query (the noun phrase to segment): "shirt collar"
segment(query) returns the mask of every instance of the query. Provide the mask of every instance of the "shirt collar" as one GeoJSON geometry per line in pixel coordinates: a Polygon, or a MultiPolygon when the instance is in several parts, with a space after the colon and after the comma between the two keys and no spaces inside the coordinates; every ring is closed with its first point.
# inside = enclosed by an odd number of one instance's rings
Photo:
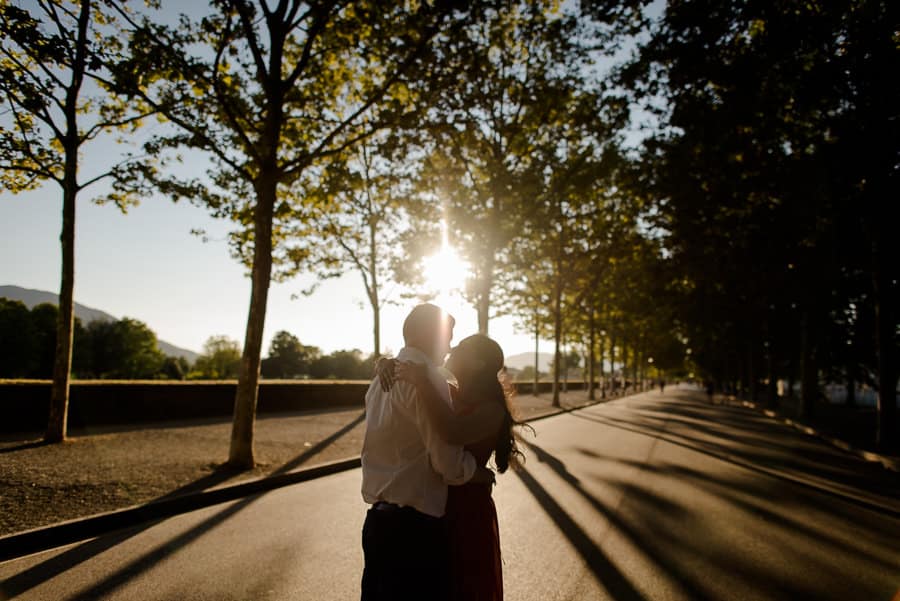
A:
{"type": "Polygon", "coordinates": [[[430,367],[434,367],[433,363],[429,357],[425,353],[418,349],[410,346],[404,346],[397,355],[397,360],[408,361],[415,363],[422,363],[430,367]]]}

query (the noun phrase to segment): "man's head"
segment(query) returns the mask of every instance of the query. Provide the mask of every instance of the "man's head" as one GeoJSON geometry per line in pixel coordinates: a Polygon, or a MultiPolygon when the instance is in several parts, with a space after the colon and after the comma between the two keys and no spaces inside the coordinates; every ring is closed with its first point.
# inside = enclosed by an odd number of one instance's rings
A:
{"type": "Polygon", "coordinates": [[[428,303],[415,306],[405,320],[403,327],[403,334],[406,345],[418,349],[424,353],[436,364],[442,364],[445,357],[449,351],[455,320],[451,315],[435,305],[428,303]]]}

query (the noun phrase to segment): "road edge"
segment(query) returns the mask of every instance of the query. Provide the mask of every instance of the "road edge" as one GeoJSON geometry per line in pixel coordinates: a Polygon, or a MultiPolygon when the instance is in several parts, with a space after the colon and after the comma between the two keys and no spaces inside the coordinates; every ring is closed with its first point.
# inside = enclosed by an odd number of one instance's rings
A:
{"type": "Polygon", "coordinates": [[[803,423],[784,416],[774,410],[765,408],[758,403],[737,398],[729,395],[726,399],[728,405],[752,409],[778,423],[792,428],[798,431],[826,442],[832,446],[868,462],[879,463],[887,470],[900,473],[900,457],[892,457],[857,447],[843,440],[822,432],[803,423]]]}

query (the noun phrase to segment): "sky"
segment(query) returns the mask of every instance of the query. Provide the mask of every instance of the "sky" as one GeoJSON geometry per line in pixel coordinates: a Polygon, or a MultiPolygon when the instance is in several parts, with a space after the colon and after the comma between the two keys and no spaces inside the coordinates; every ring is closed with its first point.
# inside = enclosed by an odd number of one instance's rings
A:
{"type": "MultiPolygon", "coordinates": [[[[146,323],[161,339],[198,353],[209,336],[224,335],[243,343],[251,284],[244,268],[230,257],[225,238],[230,223],[211,218],[205,210],[185,202],[174,203],[161,197],[148,198],[124,214],[112,205],[99,206],[90,202],[90,187],[77,204],[75,301],[120,317],[132,317],[146,323]],[[208,242],[190,233],[193,228],[206,230],[208,242]]],[[[304,343],[320,347],[324,351],[358,348],[368,354],[372,347],[372,318],[359,275],[353,271],[336,280],[325,281],[309,298],[298,294],[316,280],[308,275],[271,286],[263,346],[267,351],[274,332],[287,329],[304,343]]],[[[37,190],[16,195],[0,190],[0,283],[59,293],[60,268],[61,191],[54,183],[37,190]]],[[[402,345],[401,322],[414,302],[395,298],[401,305],[385,307],[382,319],[382,351],[397,351],[402,345]]],[[[533,338],[515,333],[511,318],[492,319],[489,331],[508,355],[534,351],[533,338]]],[[[478,330],[475,310],[455,295],[439,302],[457,318],[456,340],[478,330]]],[[[543,342],[541,351],[550,351],[549,343],[543,342]]],[[[110,147],[103,145],[97,151],[107,153],[110,147]]],[[[91,161],[90,150],[84,160],[91,161]]]]}
{"type": "MultiPolygon", "coordinates": [[[[146,323],[162,340],[199,353],[208,337],[221,334],[243,343],[251,284],[244,268],[231,258],[226,241],[230,223],[212,218],[203,208],[157,196],[147,198],[123,215],[114,205],[98,206],[90,198],[103,192],[103,182],[84,191],[78,202],[76,221],[75,301],[120,317],[131,317],[146,323]],[[205,230],[208,241],[204,241],[190,231],[205,230]]],[[[314,276],[300,276],[282,283],[271,284],[264,335],[265,353],[275,332],[287,329],[305,344],[319,346],[324,352],[357,348],[368,354],[372,349],[372,318],[359,274],[351,271],[340,278],[323,282],[310,297],[299,295],[315,281],[314,276]]],[[[0,189],[0,285],[13,285],[59,293],[60,261],[61,189],[53,182],[38,190],[16,195],[0,189]]],[[[401,323],[414,302],[398,298],[395,291],[393,298],[399,305],[387,305],[382,312],[382,352],[396,352],[402,346],[401,323]]],[[[534,352],[533,337],[516,332],[512,317],[492,318],[489,332],[509,355],[534,352]]],[[[88,144],[83,155],[81,181],[85,181],[111,165],[123,150],[106,138],[88,144]]],[[[435,301],[456,316],[455,340],[477,331],[476,311],[455,293],[435,301]]],[[[202,14],[208,4],[195,1],[179,4],[179,11],[202,14]]],[[[202,171],[207,166],[203,158],[187,156],[183,169],[202,171]]],[[[170,9],[158,16],[174,20],[176,13],[170,9]]],[[[541,340],[541,352],[551,352],[551,343],[541,340]]],[[[387,282],[385,292],[398,288],[387,282]]]]}

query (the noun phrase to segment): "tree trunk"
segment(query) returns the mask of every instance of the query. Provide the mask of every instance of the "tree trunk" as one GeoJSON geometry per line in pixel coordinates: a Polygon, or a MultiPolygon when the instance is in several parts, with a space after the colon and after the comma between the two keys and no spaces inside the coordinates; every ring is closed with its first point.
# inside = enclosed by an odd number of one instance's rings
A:
{"type": "Polygon", "coordinates": [[[255,419],[258,396],[258,388],[262,342],[272,264],[272,223],[277,190],[277,178],[272,174],[261,175],[257,191],[257,205],[254,213],[254,254],[251,275],[251,296],[243,351],[239,371],[238,385],[235,400],[231,443],[228,464],[243,469],[252,469],[255,464],[253,444],[255,419]]]}
{"type": "Polygon", "coordinates": [[[374,357],[380,357],[380,308],[376,302],[372,304],[373,318],[373,329],[374,357]]]}
{"type": "Polygon", "coordinates": [[[892,259],[886,256],[885,238],[881,231],[883,224],[879,226],[879,235],[874,246],[873,288],[874,292],[876,339],[879,372],[878,377],[877,426],[876,444],[883,449],[893,450],[900,448],[900,439],[898,441],[896,391],[897,377],[893,357],[896,325],[893,313],[894,307],[891,291],[892,284],[887,267],[892,259]]]}
{"type": "Polygon", "coordinates": [[[768,383],[767,386],[767,397],[766,401],[768,409],[775,409],[777,406],[777,376],[775,366],[777,362],[774,356],[774,349],[770,340],[768,347],[767,360],[768,383]]]}
{"type": "Polygon", "coordinates": [[[637,365],[639,366],[639,372],[638,377],[640,384],[640,390],[643,391],[645,387],[645,376],[646,378],[645,363],[647,359],[644,351],[642,350],[639,356],[639,360],[637,365]]]}
{"type": "Polygon", "coordinates": [[[594,386],[595,378],[595,354],[596,340],[595,315],[594,308],[590,307],[589,330],[589,341],[588,364],[588,398],[592,401],[596,399],[594,386]]]}
{"type": "Polygon", "coordinates": [[[610,392],[614,395],[616,391],[616,380],[615,355],[615,344],[616,340],[615,329],[610,333],[609,342],[609,356],[610,368],[609,372],[610,382],[610,392]]]}
{"type": "Polygon", "coordinates": [[[373,356],[377,358],[380,354],[380,311],[379,282],[377,268],[377,255],[378,253],[376,235],[376,220],[370,220],[369,231],[369,276],[371,284],[369,294],[370,301],[373,314],[373,336],[374,354],[373,356]]]}
{"type": "Polygon", "coordinates": [[[533,391],[534,396],[538,396],[540,391],[539,390],[539,317],[537,309],[534,316],[535,322],[535,343],[533,391]]]}
{"type": "Polygon", "coordinates": [[[636,347],[633,351],[633,361],[632,370],[634,385],[634,392],[637,392],[642,389],[642,384],[640,376],[640,372],[641,364],[643,360],[643,356],[636,347]]]}
{"type": "MultiPolygon", "coordinates": [[[[67,153],[65,182],[63,196],[63,210],[62,229],[60,237],[62,256],[62,268],[57,321],[57,332],[54,361],[53,377],[47,429],[44,438],[46,442],[55,443],[65,441],[67,434],[67,422],[72,354],[74,314],[74,245],[77,189],[76,178],[77,164],[73,167],[67,153]]],[[[77,149],[71,156],[77,156],[77,149]]]]}
{"type": "Polygon", "coordinates": [[[796,381],[796,366],[795,359],[792,359],[788,367],[787,386],[786,397],[790,399],[794,399],[794,389],[796,381]]]}
{"type": "Polygon", "coordinates": [[[604,365],[605,355],[604,346],[606,341],[602,336],[599,341],[598,349],[599,351],[598,361],[599,371],[599,386],[602,399],[606,398],[606,380],[607,378],[604,365]]]}
{"type": "Polygon", "coordinates": [[[561,340],[562,321],[561,314],[561,286],[557,285],[554,294],[554,345],[555,343],[554,356],[552,394],[552,404],[555,408],[560,406],[559,392],[560,374],[561,348],[560,350],[561,340]]]}
{"type": "Polygon", "coordinates": [[[486,264],[476,305],[478,325],[478,332],[484,335],[488,335],[489,321],[489,315],[491,299],[491,290],[493,283],[493,276],[494,262],[492,257],[486,264]]]}
{"type": "Polygon", "coordinates": [[[856,385],[856,381],[851,366],[847,367],[846,398],[845,401],[847,407],[855,407],[856,405],[855,389],[856,385]]]}
{"type": "Polygon", "coordinates": [[[800,414],[803,418],[812,419],[815,414],[815,404],[817,396],[818,381],[815,353],[815,347],[812,338],[808,312],[804,311],[801,320],[801,391],[800,414]]]}
{"type": "Polygon", "coordinates": [[[754,344],[752,338],[748,341],[747,361],[748,381],[750,392],[751,401],[756,402],[758,401],[758,379],[756,371],[756,364],[754,356],[754,344]]]}
{"type": "Polygon", "coordinates": [[[78,189],[78,154],[80,143],[77,120],[78,110],[78,99],[86,68],[88,44],[87,38],[90,19],[91,2],[84,0],[80,4],[75,54],[72,66],[72,79],[67,89],[63,110],[66,122],[65,140],[62,141],[65,154],[63,181],[63,210],[60,240],[61,246],[61,276],[52,386],[47,428],[44,438],[46,442],[55,443],[64,441],[66,437],[73,339],[74,311],[74,255],[76,204],[78,189]]]}

